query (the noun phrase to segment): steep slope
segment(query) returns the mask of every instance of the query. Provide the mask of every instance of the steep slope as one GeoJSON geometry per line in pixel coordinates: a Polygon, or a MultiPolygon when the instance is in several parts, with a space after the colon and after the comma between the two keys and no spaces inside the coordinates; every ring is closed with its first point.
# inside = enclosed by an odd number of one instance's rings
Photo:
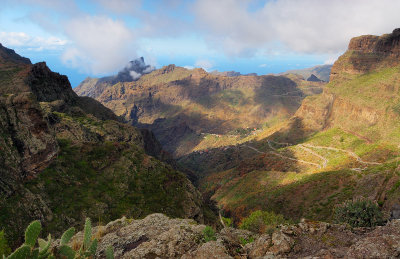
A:
{"type": "Polygon", "coordinates": [[[306,97],[293,117],[275,128],[257,133],[249,140],[239,145],[209,150],[203,153],[193,153],[181,158],[179,162],[200,174],[199,184],[202,192],[212,197],[225,212],[239,221],[251,211],[258,209],[272,210],[294,219],[304,217],[321,220],[331,220],[333,206],[346,200],[362,196],[378,201],[384,211],[389,212],[394,205],[399,203],[400,168],[398,167],[400,152],[400,128],[398,107],[400,102],[399,31],[397,28],[393,33],[381,36],[363,36],[352,39],[349,45],[349,50],[338,59],[333,66],[331,80],[324,88],[322,94],[306,97]]]}
{"type": "Polygon", "coordinates": [[[398,121],[400,102],[399,90],[400,40],[400,29],[395,29],[392,34],[386,34],[380,37],[368,35],[354,38],[350,42],[348,51],[336,61],[332,69],[331,82],[324,90],[322,95],[306,98],[296,114],[297,118],[301,118],[306,127],[313,130],[320,130],[333,127],[339,127],[346,131],[353,132],[369,141],[380,142],[400,143],[399,133],[400,125],[398,121]]]}
{"type": "Polygon", "coordinates": [[[235,144],[244,132],[251,133],[250,129],[268,127],[293,115],[305,96],[319,93],[323,87],[323,83],[303,81],[299,76],[225,76],[210,74],[201,69],[190,70],[170,65],[143,76],[135,82],[118,83],[105,88],[93,86],[92,92],[103,91],[96,99],[132,124],[152,130],[165,148],[176,156],[180,156],[198,150],[210,148],[214,145],[205,137],[216,135],[225,140],[225,144],[235,144]]]}
{"type": "Polygon", "coordinates": [[[161,212],[174,217],[189,217],[200,221],[204,220],[201,195],[184,175],[172,166],[163,162],[170,159],[150,132],[138,129],[120,122],[113,112],[96,101],[87,97],[78,97],[73,91],[66,77],[50,71],[44,62],[31,65],[29,60],[22,58],[7,48],[0,47],[0,212],[0,228],[5,230],[8,238],[15,245],[21,241],[24,226],[34,219],[41,219],[46,232],[58,234],[69,225],[79,226],[88,215],[95,221],[108,221],[126,215],[133,217],[142,217],[155,212],[161,212]]]}

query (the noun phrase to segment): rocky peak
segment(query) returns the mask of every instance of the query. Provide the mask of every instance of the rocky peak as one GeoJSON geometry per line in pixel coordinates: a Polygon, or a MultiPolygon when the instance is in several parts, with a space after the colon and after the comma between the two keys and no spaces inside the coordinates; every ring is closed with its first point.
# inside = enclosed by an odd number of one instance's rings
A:
{"type": "Polygon", "coordinates": [[[58,73],[52,72],[47,66],[45,62],[41,62],[33,65],[27,79],[28,84],[39,102],[51,102],[57,100],[62,100],[68,103],[73,103],[78,97],[72,89],[69,81],[67,77],[58,73]]]}
{"type": "Polygon", "coordinates": [[[174,71],[176,67],[174,64],[170,64],[170,65],[165,66],[160,69],[160,72],[163,74],[169,73],[174,71]]]}
{"type": "Polygon", "coordinates": [[[365,53],[378,53],[384,55],[393,55],[397,57],[400,55],[400,28],[394,30],[391,34],[387,34],[380,36],[367,35],[353,38],[350,42],[348,48],[349,50],[358,51],[365,53]]]}
{"type": "Polygon", "coordinates": [[[152,66],[146,64],[143,57],[140,57],[140,58],[130,61],[117,75],[103,78],[100,79],[100,82],[108,82],[112,84],[114,84],[120,82],[130,82],[138,80],[142,75],[147,74],[151,72],[156,69],[152,66]]]}
{"type": "Polygon", "coordinates": [[[395,30],[389,34],[385,34],[381,36],[367,35],[352,38],[349,44],[348,49],[335,63],[332,68],[330,80],[340,78],[348,74],[352,75],[357,74],[363,74],[373,70],[381,69],[387,67],[393,67],[400,64],[400,28],[395,30]]]}
{"type": "Polygon", "coordinates": [[[16,54],[14,50],[4,47],[0,42],[0,64],[5,64],[3,63],[10,62],[20,64],[31,64],[31,61],[27,58],[19,56],[21,55],[16,54]]]}

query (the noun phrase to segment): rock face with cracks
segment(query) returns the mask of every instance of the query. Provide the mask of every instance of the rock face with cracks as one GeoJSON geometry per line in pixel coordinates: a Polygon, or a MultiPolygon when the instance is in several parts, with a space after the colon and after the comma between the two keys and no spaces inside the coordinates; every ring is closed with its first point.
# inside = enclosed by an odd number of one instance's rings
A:
{"type": "MultiPolygon", "coordinates": [[[[94,227],[94,237],[99,238],[98,250],[96,255],[100,258],[105,258],[105,251],[108,246],[113,246],[116,258],[255,258],[397,258],[400,254],[400,220],[395,220],[374,229],[366,228],[360,228],[352,229],[345,225],[332,224],[303,220],[300,224],[280,226],[271,234],[256,234],[248,231],[231,228],[225,228],[215,235],[216,241],[205,242],[203,231],[206,227],[188,219],[172,219],[162,214],[152,214],[141,220],[130,220],[123,218],[109,223],[105,226],[94,227]],[[249,241],[245,245],[244,240],[249,241]]],[[[77,244],[82,243],[83,235],[80,231],[70,242],[77,244]]]]}

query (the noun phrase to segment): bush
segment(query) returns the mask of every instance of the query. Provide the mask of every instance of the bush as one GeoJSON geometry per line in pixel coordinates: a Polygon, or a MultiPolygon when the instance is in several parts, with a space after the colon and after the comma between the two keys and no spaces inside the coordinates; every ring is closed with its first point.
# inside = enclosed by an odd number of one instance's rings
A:
{"type": "Polygon", "coordinates": [[[231,218],[221,217],[222,220],[225,225],[225,227],[231,227],[232,225],[232,219],[231,218]]]}
{"type": "Polygon", "coordinates": [[[3,255],[8,256],[11,252],[11,250],[5,237],[4,232],[5,231],[0,231],[0,257],[1,259],[3,255]]]}
{"type": "Polygon", "coordinates": [[[203,229],[203,234],[204,242],[215,241],[216,239],[215,232],[213,228],[209,226],[206,226],[204,230],[203,229]]]}
{"type": "Polygon", "coordinates": [[[244,245],[254,242],[254,237],[250,236],[248,239],[241,237],[239,237],[239,240],[242,246],[246,246],[244,245]]]}
{"type": "Polygon", "coordinates": [[[334,215],[337,222],[346,223],[353,227],[371,227],[382,224],[384,222],[382,213],[376,203],[370,200],[364,199],[360,199],[354,200],[347,201],[342,204],[335,207],[334,215]]]}
{"type": "Polygon", "coordinates": [[[258,233],[262,233],[269,232],[275,228],[279,225],[287,222],[282,215],[272,212],[257,210],[250,214],[247,218],[243,219],[239,226],[242,230],[243,229],[258,233]]]}

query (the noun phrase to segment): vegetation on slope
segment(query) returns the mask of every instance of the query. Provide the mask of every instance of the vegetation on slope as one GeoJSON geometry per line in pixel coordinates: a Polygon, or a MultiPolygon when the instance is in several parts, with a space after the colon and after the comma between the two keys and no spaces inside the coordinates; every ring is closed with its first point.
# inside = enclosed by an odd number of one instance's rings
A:
{"type": "MultiPolygon", "coordinates": [[[[23,188],[10,197],[0,208],[0,216],[1,228],[4,228],[10,240],[14,242],[20,237],[21,227],[27,224],[34,215],[28,217],[24,216],[28,207],[28,214],[33,213],[35,207],[45,212],[44,229],[46,233],[59,233],[67,224],[80,225],[85,217],[89,216],[97,222],[108,222],[124,215],[139,218],[155,212],[161,212],[174,217],[185,217],[192,206],[201,206],[199,198],[194,194],[195,190],[190,188],[190,184],[185,175],[175,170],[170,166],[146,154],[140,145],[131,143],[114,141],[77,141],[73,139],[58,139],[59,149],[57,159],[34,179],[25,182],[23,188]],[[25,204],[27,196],[34,196],[34,206],[25,204]]],[[[110,128],[110,124],[118,124],[98,120],[93,117],[81,116],[75,117],[59,113],[59,128],[68,125],[75,129],[67,134],[59,131],[60,136],[68,137],[86,130],[86,137],[91,131],[101,135],[110,128]]],[[[124,132],[118,132],[121,138],[124,132]]]]}

